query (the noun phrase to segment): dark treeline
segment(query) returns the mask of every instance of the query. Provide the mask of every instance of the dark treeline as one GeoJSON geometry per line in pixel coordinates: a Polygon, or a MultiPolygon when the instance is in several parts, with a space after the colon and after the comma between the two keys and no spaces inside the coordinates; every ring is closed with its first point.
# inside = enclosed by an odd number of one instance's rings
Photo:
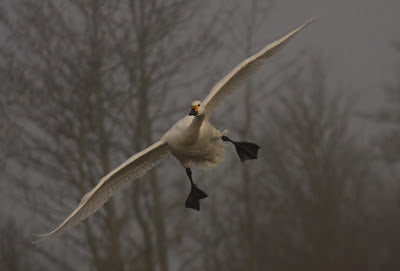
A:
{"type": "MultiPolygon", "coordinates": [[[[199,213],[183,208],[189,187],[184,171],[172,158],[140,180],[133,182],[109,201],[100,211],[66,233],[49,246],[35,250],[33,233],[44,233],[59,224],[104,174],[157,139],[187,111],[190,101],[204,96],[212,84],[225,74],[224,54],[240,55],[239,61],[259,49],[259,27],[273,10],[275,2],[250,1],[247,9],[240,9],[245,19],[233,20],[240,7],[220,8],[211,15],[202,1],[171,0],[167,1],[149,0],[88,1],[18,0],[1,4],[0,28],[2,35],[0,50],[0,162],[1,175],[0,270],[348,270],[399,270],[400,261],[396,254],[400,249],[400,192],[398,163],[400,159],[400,83],[381,87],[387,96],[386,106],[377,112],[360,115],[352,90],[328,85],[329,67],[311,49],[281,63],[278,68],[262,70],[248,84],[233,95],[212,120],[220,129],[229,128],[231,136],[256,142],[262,146],[258,160],[241,164],[231,149],[227,148],[226,161],[217,169],[207,172],[194,169],[195,178],[209,194],[199,213]],[[368,137],[357,126],[366,121],[380,130],[368,137]],[[222,33],[221,29],[229,29],[230,34],[222,33]],[[224,42],[230,46],[218,46],[224,42]]],[[[400,47],[395,44],[394,49],[400,54],[400,47]]]]}

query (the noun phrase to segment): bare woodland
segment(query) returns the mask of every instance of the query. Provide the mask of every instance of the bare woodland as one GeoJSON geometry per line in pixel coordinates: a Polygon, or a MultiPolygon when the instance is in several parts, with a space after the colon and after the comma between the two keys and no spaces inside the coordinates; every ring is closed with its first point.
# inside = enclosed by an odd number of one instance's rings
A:
{"type": "MultiPolygon", "coordinates": [[[[227,150],[226,161],[217,169],[206,172],[194,169],[197,180],[209,193],[199,213],[183,208],[189,186],[184,172],[172,157],[145,177],[134,182],[107,202],[100,211],[66,233],[48,247],[35,249],[33,233],[47,232],[61,222],[80,200],[103,176],[130,156],[152,143],[189,109],[188,103],[196,98],[203,98],[213,84],[241,59],[253,53],[265,40],[257,27],[274,9],[275,1],[251,1],[245,19],[233,20],[237,7],[211,11],[200,1],[119,0],[115,1],[83,0],[18,0],[0,3],[0,30],[2,34],[0,49],[0,194],[1,198],[0,245],[0,269],[5,270],[263,270],[397,270],[400,266],[397,254],[400,248],[400,221],[399,212],[400,192],[398,163],[400,159],[399,131],[400,83],[381,87],[387,96],[387,106],[375,114],[361,114],[355,111],[357,100],[346,88],[328,86],[329,67],[322,58],[306,49],[302,54],[261,72],[234,95],[212,120],[219,128],[228,128],[233,136],[257,142],[262,148],[257,162],[241,164],[232,150],[227,150]],[[355,128],[362,120],[378,127],[380,131],[367,139],[355,128]],[[225,57],[234,54],[240,58],[225,57]]],[[[400,54],[400,46],[395,42],[392,48],[400,54]]]]}

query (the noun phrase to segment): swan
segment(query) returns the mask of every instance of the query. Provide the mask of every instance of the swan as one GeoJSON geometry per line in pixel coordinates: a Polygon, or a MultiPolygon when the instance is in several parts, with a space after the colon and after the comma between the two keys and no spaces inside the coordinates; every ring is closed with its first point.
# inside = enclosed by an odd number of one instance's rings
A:
{"type": "Polygon", "coordinates": [[[192,176],[191,166],[194,165],[204,169],[209,169],[217,166],[224,159],[224,142],[229,142],[233,144],[241,161],[256,159],[259,147],[256,143],[234,141],[229,138],[226,131],[222,132],[213,127],[209,121],[210,116],[221,103],[250,77],[263,64],[263,60],[270,57],[280,49],[297,33],[302,29],[316,20],[316,17],[312,17],[302,25],[279,39],[271,43],[252,56],[244,60],[215,85],[207,97],[202,101],[197,100],[192,103],[189,114],[179,121],[156,142],[140,152],[134,155],[103,177],[93,189],[83,196],[78,206],[57,228],[45,234],[38,235],[41,239],[37,242],[52,241],[69,228],[77,224],[95,212],[112,196],[126,184],[130,181],[141,177],[167,157],[170,152],[182,165],[185,169],[191,185],[191,190],[184,207],[200,210],[200,200],[206,198],[207,194],[198,188],[194,182],[192,176]]]}

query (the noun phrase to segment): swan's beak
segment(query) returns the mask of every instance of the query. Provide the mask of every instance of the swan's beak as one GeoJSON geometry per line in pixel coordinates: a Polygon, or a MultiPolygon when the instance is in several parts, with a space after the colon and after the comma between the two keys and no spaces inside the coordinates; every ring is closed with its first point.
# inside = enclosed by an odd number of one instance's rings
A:
{"type": "Polygon", "coordinates": [[[192,108],[189,114],[191,116],[196,116],[198,113],[198,106],[196,105],[197,106],[192,106],[192,108]]]}

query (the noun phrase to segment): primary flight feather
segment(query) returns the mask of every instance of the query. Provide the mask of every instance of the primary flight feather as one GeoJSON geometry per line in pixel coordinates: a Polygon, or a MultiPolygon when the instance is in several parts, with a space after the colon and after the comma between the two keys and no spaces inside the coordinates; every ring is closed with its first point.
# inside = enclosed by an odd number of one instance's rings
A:
{"type": "Polygon", "coordinates": [[[208,195],[197,187],[192,178],[191,165],[195,165],[206,169],[215,167],[224,159],[224,140],[233,143],[241,160],[253,159],[257,158],[258,145],[248,142],[237,142],[230,139],[225,132],[220,132],[207,121],[214,111],[226,98],[246,81],[263,64],[263,60],[270,57],[280,49],[297,33],[302,29],[316,20],[316,18],[311,18],[307,22],[276,41],[268,45],[252,56],[246,59],[238,65],[220,81],[214,86],[208,96],[202,101],[193,101],[189,115],[179,121],[157,142],[133,156],[102,178],[98,184],[82,198],[77,208],[56,228],[50,232],[39,236],[43,238],[39,242],[52,241],[69,228],[77,224],[95,212],[112,196],[128,182],[141,177],[158,164],[170,153],[178,159],[186,170],[191,184],[191,191],[185,203],[186,208],[200,209],[199,200],[204,198],[208,195]]]}

